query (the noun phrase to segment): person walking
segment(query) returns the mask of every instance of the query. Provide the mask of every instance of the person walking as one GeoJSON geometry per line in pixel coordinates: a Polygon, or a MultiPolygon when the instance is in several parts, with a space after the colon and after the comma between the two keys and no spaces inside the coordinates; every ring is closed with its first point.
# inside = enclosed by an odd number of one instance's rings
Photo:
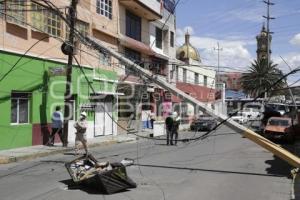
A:
{"type": "Polygon", "coordinates": [[[49,140],[47,144],[49,146],[54,146],[55,135],[57,132],[59,136],[62,143],[64,144],[63,135],[62,136],[63,126],[63,115],[61,111],[61,107],[60,106],[56,106],[55,113],[54,111],[51,118],[52,122],[51,128],[52,126],[52,131],[49,137],[49,140]]]}
{"type": "Polygon", "coordinates": [[[150,113],[150,119],[151,129],[154,129],[154,125],[155,117],[154,113],[150,113]]]}
{"type": "Polygon", "coordinates": [[[87,116],[86,112],[82,112],[80,115],[80,119],[74,124],[74,128],[76,129],[75,146],[75,155],[78,155],[79,147],[79,143],[81,142],[85,151],[86,155],[88,155],[87,139],[86,135],[86,131],[88,126],[86,118],[87,116]]]}
{"type": "Polygon", "coordinates": [[[169,113],[167,118],[165,120],[166,133],[167,137],[167,145],[172,144],[170,145],[174,145],[172,143],[172,138],[171,136],[173,128],[173,120],[172,115],[173,114],[169,113]],[[170,139],[171,137],[171,141],[170,139]]]}
{"type": "Polygon", "coordinates": [[[177,145],[178,136],[178,132],[181,118],[180,117],[177,112],[174,112],[173,115],[174,119],[173,117],[173,128],[171,134],[171,144],[173,144],[173,137],[174,139],[174,144],[177,145]]]}

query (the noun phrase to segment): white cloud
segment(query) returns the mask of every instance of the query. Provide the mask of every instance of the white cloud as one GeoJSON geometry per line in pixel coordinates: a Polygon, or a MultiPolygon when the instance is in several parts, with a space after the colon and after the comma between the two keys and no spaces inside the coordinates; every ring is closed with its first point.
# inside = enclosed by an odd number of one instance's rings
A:
{"type": "MultiPolygon", "coordinates": [[[[218,61],[217,56],[217,52],[216,50],[218,41],[222,50],[220,53],[220,66],[233,68],[245,71],[250,65],[253,60],[253,58],[250,53],[246,47],[248,45],[252,45],[253,41],[248,40],[230,39],[225,39],[219,40],[215,38],[211,37],[203,37],[195,35],[191,35],[191,42],[193,46],[199,49],[200,56],[203,64],[217,66],[218,61]]],[[[177,29],[177,41],[180,45],[184,43],[184,33],[185,33],[184,29],[177,29]]],[[[193,29],[190,27],[192,31],[193,29]]],[[[231,37],[234,38],[236,37],[231,37]]]]}
{"type": "Polygon", "coordinates": [[[256,22],[261,22],[263,21],[261,16],[265,13],[264,8],[260,6],[260,7],[242,9],[231,11],[228,13],[230,17],[227,18],[227,20],[235,20],[237,19],[245,21],[256,22]]]}
{"type": "Polygon", "coordinates": [[[295,35],[290,41],[291,44],[294,45],[300,46],[300,33],[299,33],[295,35]]]}
{"type": "MultiPolygon", "coordinates": [[[[274,54],[273,59],[274,63],[278,64],[278,66],[283,72],[285,74],[290,72],[290,68],[286,65],[288,64],[291,68],[292,70],[298,67],[300,67],[300,53],[293,52],[281,56],[284,59],[284,62],[279,56],[275,55],[274,54]],[[286,61],[287,63],[287,64],[285,63],[286,61]]],[[[295,81],[299,79],[300,73],[300,72],[298,72],[294,74],[289,76],[287,80],[288,82],[288,84],[293,84],[295,81]]],[[[294,85],[300,85],[300,82],[299,82],[294,85]]]]}

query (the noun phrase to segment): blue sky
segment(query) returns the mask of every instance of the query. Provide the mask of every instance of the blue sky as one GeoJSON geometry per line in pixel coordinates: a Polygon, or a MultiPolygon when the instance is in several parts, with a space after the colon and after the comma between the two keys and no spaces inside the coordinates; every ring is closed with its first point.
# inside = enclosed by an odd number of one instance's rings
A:
{"type": "MultiPolygon", "coordinates": [[[[256,57],[256,35],[260,32],[262,25],[265,20],[261,15],[266,15],[267,9],[265,4],[260,0],[220,0],[216,1],[210,0],[181,0],[176,9],[177,21],[177,45],[183,44],[184,38],[184,34],[188,28],[192,36],[191,40],[194,46],[198,48],[203,63],[209,65],[217,65],[217,52],[213,49],[217,47],[217,41],[223,49],[220,53],[220,65],[241,71],[245,71],[250,64],[256,57]]],[[[277,18],[270,21],[270,30],[274,32],[271,48],[272,50],[272,60],[279,65],[285,73],[289,70],[280,57],[281,55],[292,68],[300,66],[300,0],[271,0],[276,4],[269,9],[271,16],[277,18]]],[[[297,77],[295,76],[289,79],[290,84],[297,77]]]]}

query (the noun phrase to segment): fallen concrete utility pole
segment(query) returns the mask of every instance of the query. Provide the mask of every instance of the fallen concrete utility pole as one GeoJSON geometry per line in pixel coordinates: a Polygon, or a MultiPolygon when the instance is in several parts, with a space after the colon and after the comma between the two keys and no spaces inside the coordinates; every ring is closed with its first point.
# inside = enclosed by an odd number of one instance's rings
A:
{"type": "Polygon", "coordinates": [[[167,82],[163,78],[153,75],[152,73],[136,64],[122,55],[118,53],[113,50],[106,47],[99,41],[86,37],[85,40],[88,44],[102,53],[106,53],[114,57],[120,61],[133,71],[137,72],[141,76],[143,76],[163,88],[169,91],[173,94],[179,97],[185,101],[190,103],[195,106],[198,106],[200,110],[216,118],[220,121],[226,120],[225,124],[227,125],[242,135],[264,148],[271,152],[275,155],[284,160],[294,167],[299,168],[300,166],[300,158],[286,150],[278,145],[263,137],[251,130],[230,119],[227,120],[228,117],[225,115],[217,113],[212,109],[207,107],[207,105],[188,95],[182,91],[178,89],[173,85],[167,82]]]}

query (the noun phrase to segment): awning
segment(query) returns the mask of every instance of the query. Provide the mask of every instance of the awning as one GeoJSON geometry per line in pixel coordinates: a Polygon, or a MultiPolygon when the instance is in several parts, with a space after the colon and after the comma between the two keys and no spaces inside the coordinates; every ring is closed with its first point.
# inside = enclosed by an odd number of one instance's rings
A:
{"type": "Polygon", "coordinates": [[[120,35],[120,36],[119,40],[121,45],[132,49],[142,53],[150,56],[154,56],[155,54],[155,52],[151,49],[149,45],[147,45],[139,41],[133,39],[124,35],[120,35]]]}

